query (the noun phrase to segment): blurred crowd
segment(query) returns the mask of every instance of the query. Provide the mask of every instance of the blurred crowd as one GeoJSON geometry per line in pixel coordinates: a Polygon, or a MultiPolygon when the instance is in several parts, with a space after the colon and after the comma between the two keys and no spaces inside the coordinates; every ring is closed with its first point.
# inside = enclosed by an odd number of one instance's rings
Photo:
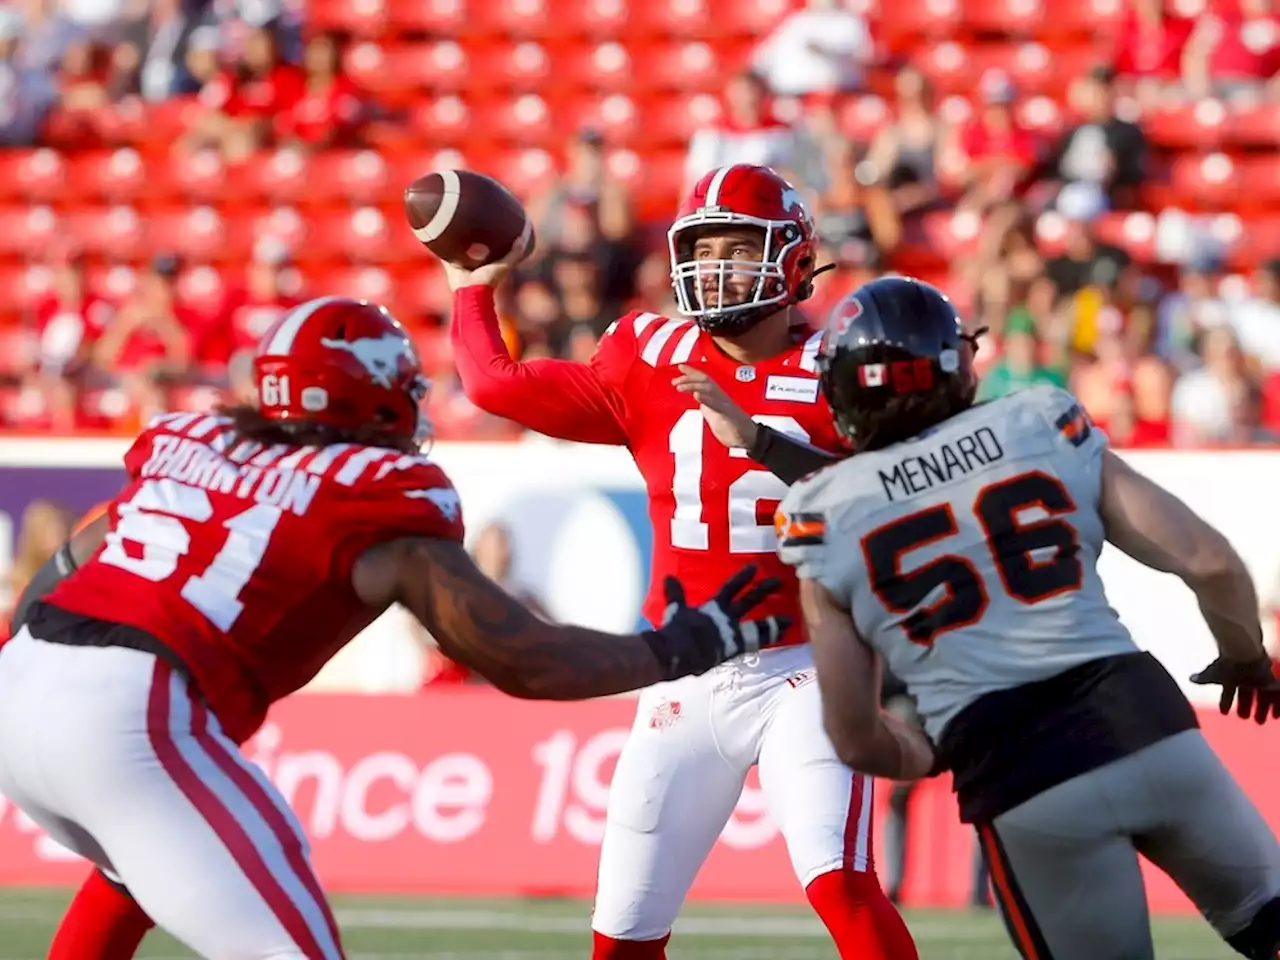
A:
{"type": "MultiPolygon", "coordinates": [[[[852,286],[884,270],[916,274],[942,285],[986,336],[980,356],[986,398],[1040,382],[1069,386],[1120,447],[1270,444],[1280,430],[1280,248],[1238,243],[1264,231],[1250,218],[1270,193],[1280,200],[1280,121],[1280,22],[1270,0],[1113,0],[1105,24],[1056,55],[1053,13],[1065,32],[1093,27],[1079,4],[956,2],[757,1],[759,34],[724,45],[712,103],[683,99],[693,116],[678,165],[620,149],[609,110],[576,120],[543,169],[520,168],[519,184],[537,226],[538,248],[501,299],[506,338],[514,354],[588,359],[602,330],[626,309],[673,311],[664,229],[682,190],[707,168],[731,162],[768,163],[788,175],[809,197],[822,241],[822,262],[835,264],[804,311],[813,323],[852,286]],[[1239,152],[1219,153],[1222,117],[1249,116],[1239,152]],[[1262,164],[1258,188],[1234,177],[1251,163],[1262,164]]],[[[193,184],[205,163],[260,189],[262,156],[283,182],[280,157],[374,156],[414,123],[441,124],[457,98],[420,92],[416,105],[386,74],[401,68],[352,29],[293,0],[23,0],[0,10],[0,157],[43,145],[63,157],[110,155],[109,175],[120,178],[121,146],[145,142],[193,184]]],[[[69,228],[24,255],[23,308],[0,311],[0,424],[16,431],[129,430],[161,406],[205,406],[246,390],[252,344],[284,309],[343,282],[347,293],[388,300],[414,331],[434,382],[432,414],[444,439],[514,438],[519,430],[477,411],[459,391],[448,355],[449,296],[422,253],[409,273],[386,274],[373,257],[352,273],[308,265],[306,230],[259,230],[235,259],[194,253],[186,235],[217,213],[200,207],[176,228],[174,247],[116,261],[69,228]]],[[[658,71],[707,70],[693,47],[714,53],[716,32],[709,26],[658,71]]],[[[107,210],[111,230],[135,215],[145,231],[152,216],[143,202],[107,210]]],[[[438,4],[422,16],[427,34],[450,29],[438,4]]],[[[512,37],[505,54],[518,66],[531,45],[512,37]]],[[[381,223],[373,206],[348,218],[357,240],[363,217],[381,223]]]]}

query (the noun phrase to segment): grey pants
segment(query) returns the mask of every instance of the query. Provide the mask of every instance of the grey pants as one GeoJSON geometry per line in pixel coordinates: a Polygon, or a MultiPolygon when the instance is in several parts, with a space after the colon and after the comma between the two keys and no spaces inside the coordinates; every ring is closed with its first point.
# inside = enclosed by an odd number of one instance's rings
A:
{"type": "Polygon", "coordinates": [[[1002,911],[1014,943],[1026,960],[1152,960],[1154,952],[1138,853],[1168,873],[1224,938],[1245,929],[1261,906],[1280,894],[1280,843],[1197,729],[1176,735],[1125,758],[1062,783],[996,818],[992,824],[979,825],[979,833],[1002,911]]]}

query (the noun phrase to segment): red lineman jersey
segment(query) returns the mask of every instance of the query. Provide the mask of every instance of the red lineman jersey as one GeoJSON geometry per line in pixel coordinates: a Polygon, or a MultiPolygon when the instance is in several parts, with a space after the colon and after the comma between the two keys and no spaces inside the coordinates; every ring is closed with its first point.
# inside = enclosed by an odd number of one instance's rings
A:
{"type": "Polygon", "coordinates": [[[270,704],[301,688],[344,645],[380,613],[362,604],[350,581],[356,559],[377,543],[407,536],[462,541],[463,532],[458,495],[443,472],[427,459],[384,448],[340,444],[317,448],[236,441],[228,419],[215,415],[171,414],[154,419],[125,456],[129,484],[108,507],[109,533],[94,556],[55,588],[45,600],[67,611],[144,630],[172,650],[185,666],[229,736],[243,741],[260,725],[270,704]]]}
{"type": "MultiPolygon", "coordinates": [[[[789,350],[757,365],[741,365],[724,354],[695,322],[635,311],[610,326],[589,364],[543,359],[515,363],[509,356],[499,331],[490,290],[471,286],[456,294],[453,332],[455,359],[464,388],[479,406],[550,436],[585,442],[622,445],[630,450],[646,484],[654,540],[651,580],[643,611],[650,623],[659,624],[665,607],[661,580],[671,574],[683,581],[690,603],[704,602],[727,579],[749,562],[760,566],[760,575],[781,578],[785,587],[761,606],[758,615],[785,614],[800,624],[794,571],[777,560],[773,513],[788,489],[783,481],[747,457],[745,451],[728,449],[713,437],[694,398],[672,386],[682,363],[706,371],[741,408],[765,425],[833,452],[842,448],[819,384],[816,360],[821,335],[802,330],[789,350]]],[[[791,627],[789,643],[802,640],[798,626],[791,627]]]]}

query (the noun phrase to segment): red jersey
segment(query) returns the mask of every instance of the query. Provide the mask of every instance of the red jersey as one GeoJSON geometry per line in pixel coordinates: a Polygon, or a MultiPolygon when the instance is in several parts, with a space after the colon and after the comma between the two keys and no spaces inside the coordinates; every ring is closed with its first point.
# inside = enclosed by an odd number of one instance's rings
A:
{"type": "MultiPolygon", "coordinates": [[[[652,624],[661,623],[664,606],[662,579],[670,574],[683,581],[690,603],[701,603],[745,564],[755,563],[763,577],[779,577],[785,587],[760,606],[758,615],[784,614],[800,625],[794,571],[777,559],[773,517],[787,484],[737,450],[728,449],[713,437],[692,396],[677,391],[672,383],[683,363],[708,372],[733,400],[759,422],[832,452],[842,449],[831,415],[820,390],[816,363],[820,334],[799,329],[795,344],[784,353],[754,366],[740,365],[721,352],[707,333],[691,321],[638,312],[626,315],[608,328],[590,364],[542,359],[515,364],[502,341],[489,289],[471,286],[456,295],[453,330],[455,358],[464,388],[479,406],[548,435],[565,439],[628,446],[645,481],[653,530],[653,565],[643,613],[652,624]]],[[[798,627],[792,627],[789,642],[802,641],[798,627]]]]}
{"type": "Polygon", "coordinates": [[[442,471],[427,459],[384,448],[339,444],[324,447],[268,446],[233,438],[227,418],[200,414],[168,414],[151,422],[125,456],[129,483],[108,508],[111,528],[98,552],[49,594],[47,601],[68,611],[143,630],[169,647],[184,664],[229,736],[241,742],[260,725],[270,704],[303,687],[337,651],[377,616],[355,594],[350,578],[357,558],[379,543],[408,535],[461,541],[463,533],[458,496],[442,471]]]}

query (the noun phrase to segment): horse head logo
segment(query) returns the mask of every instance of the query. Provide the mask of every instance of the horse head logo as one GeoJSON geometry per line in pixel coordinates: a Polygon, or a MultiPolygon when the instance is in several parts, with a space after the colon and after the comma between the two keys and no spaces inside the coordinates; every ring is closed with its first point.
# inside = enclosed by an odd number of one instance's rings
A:
{"type": "Polygon", "coordinates": [[[320,343],[327,348],[346,351],[356,358],[376,382],[389,389],[393,387],[395,379],[399,372],[399,365],[402,358],[413,356],[411,349],[403,338],[392,334],[385,334],[377,338],[362,338],[350,341],[322,338],[320,343]]]}

